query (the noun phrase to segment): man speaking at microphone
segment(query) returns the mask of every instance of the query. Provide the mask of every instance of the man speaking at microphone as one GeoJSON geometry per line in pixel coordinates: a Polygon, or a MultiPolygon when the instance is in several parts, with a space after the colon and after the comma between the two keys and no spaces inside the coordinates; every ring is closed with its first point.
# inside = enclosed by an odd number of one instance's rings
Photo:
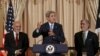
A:
{"type": "MultiPolygon", "coordinates": [[[[41,35],[43,36],[43,40],[42,44],[57,44],[64,43],[65,39],[64,33],[63,30],[62,25],[56,22],[56,12],[52,11],[49,11],[46,13],[46,17],[48,22],[45,23],[41,25],[41,23],[39,23],[37,24],[37,28],[34,32],[33,30],[33,37],[35,38],[41,35]]],[[[40,56],[64,56],[60,53],[49,54],[45,53],[41,53],[40,56]]]]}

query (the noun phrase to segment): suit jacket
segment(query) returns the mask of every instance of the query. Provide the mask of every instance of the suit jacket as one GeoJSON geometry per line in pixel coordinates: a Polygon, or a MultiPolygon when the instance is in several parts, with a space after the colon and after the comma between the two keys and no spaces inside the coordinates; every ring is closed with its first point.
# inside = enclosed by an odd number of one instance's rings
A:
{"type": "Polygon", "coordinates": [[[48,22],[47,22],[42,25],[41,26],[38,33],[37,31],[36,33],[36,29],[33,33],[33,37],[38,37],[40,35],[44,36],[43,37],[43,44],[49,44],[47,43],[54,44],[57,43],[55,44],[60,44],[60,43],[65,41],[64,33],[63,32],[62,25],[57,23],[54,23],[54,26],[53,31],[55,34],[55,36],[49,36],[48,34],[50,27],[48,22]]]}
{"type": "Polygon", "coordinates": [[[85,48],[87,53],[87,56],[94,56],[97,52],[99,47],[99,43],[98,38],[96,34],[90,31],[88,32],[86,42],[85,40],[85,44],[83,44],[83,40],[82,35],[83,31],[81,31],[75,34],[75,48],[77,52],[77,56],[82,56],[82,52],[83,48],[85,48]]]}
{"type": "MultiPolygon", "coordinates": [[[[54,23],[54,26],[53,31],[55,34],[55,36],[49,36],[48,34],[50,27],[48,22],[47,22],[42,25],[41,26],[39,30],[39,32],[36,31],[36,29],[33,33],[33,37],[38,37],[40,35],[44,36],[43,37],[43,43],[41,44],[59,44],[64,42],[65,40],[64,33],[63,32],[62,25],[57,23],[54,23]]],[[[58,53],[51,54],[43,53],[39,55],[42,56],[64,56],[62,54],[58,53]]]]}
{"type": "Polygon", "coordinates": [[[21,53],[22,51],[22,54],[20,55],[17,56],[25,56],[25,52],[29,46],[29,43],[27,34],[23,33],[24,32],[19,32],[19,39],[17,47],[16,45],[16,41],[14,37],[14,33],[12,32],[8,33],[7,33],[5,37],[5,48],[7,49],[8,53],[8,55],[6,56],[15,56],[15,50],[20,49],[22,49],[21,53]]]}

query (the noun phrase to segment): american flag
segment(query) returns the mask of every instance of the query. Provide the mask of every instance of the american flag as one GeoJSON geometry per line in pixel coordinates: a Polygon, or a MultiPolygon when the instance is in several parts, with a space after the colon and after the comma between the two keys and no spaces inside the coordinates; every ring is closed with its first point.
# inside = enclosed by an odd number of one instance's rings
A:
{"type": "Polygon", "coordinates": [[[4,47],[5,35],[7,33],[13,30],[12,26],[14,21],[14,14],[12,13],[14,13],[13,9],[12,2],[13,1],[9,0],[9,4],[8,8],[6,21],[5,24],[4,35],[2,45],[4,47]]]}
{"type": "MultiPolygon", "coordinates": [[[[9,7],[8,8],[6,21],[5,24],[7,24],[3,26],[5,26],[4,33],[4,35],[2,45],[3,49],[4,47],[5,35],[6,33],[12,31],[12,26],[14,21],[13,8],[11,0],[9,0],[9,7]]],[[[3,50],[1,51],[0,52],[0,56],[7,56],[7,52],[3,50]]]]}
{"type": "Polygon", "coordinates": [[[7,32],[9,32],[13,30],[12,26],[14,21],[14,16],[13,11],[14,13],[12,4],[11,0],[8,1],[10,2],[9,5],[7,15],[6,23],[5,27],[7,32]]]}

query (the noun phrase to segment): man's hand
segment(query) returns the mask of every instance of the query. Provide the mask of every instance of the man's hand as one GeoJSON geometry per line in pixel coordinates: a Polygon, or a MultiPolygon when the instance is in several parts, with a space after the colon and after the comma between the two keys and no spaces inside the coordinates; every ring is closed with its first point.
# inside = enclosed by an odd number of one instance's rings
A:
{"type": "Polygon", "coordinates": [[[40,22],[38,22],[37,25],[37,29],[40,29],[42,23],[40,22]]]}
{"type": "Polygon", "coordinates": [[[15,51],[15,55],[17,55],[21,54],[21,49],[19,49],[15,51]]]}
{"type": "Polygon", "coordinates": [[[48,33],[49,36],[55,36],[55,32],[54,34],[53,30],[50,30],[48,33]]]}

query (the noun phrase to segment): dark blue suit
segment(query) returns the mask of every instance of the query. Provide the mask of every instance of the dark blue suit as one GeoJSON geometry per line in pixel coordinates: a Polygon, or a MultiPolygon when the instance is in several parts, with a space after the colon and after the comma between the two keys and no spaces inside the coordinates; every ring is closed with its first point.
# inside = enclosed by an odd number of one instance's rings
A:
{"type": "MultiPolygon", "coordinates": [[[[33,37],[38,37],[40,35],[44,36],[43,37],[43,43],[41,44],[59,44],[64,42],[65,40],[64,33],[63,32],[62,25],[57,23],[54,23],[54,26],[53,31],[55,34],[55,36],[49,36],[48,33],[50,29],[49,23],[47,22],[42,25],[41,26],[38,33],[37,31],[36,33],[36,29],[33,33],[33,37]]],[[[46,56],[61,56],[61,54],[56,53],[58,54],[54,54],[50,55],[45,53],[46,54],[42,54],[39,56],[43,56],[41,55],[46,56]]]]}
{"type": "Polygon", "coordinates": [[[89,31],[87,35],[87,39],[85,40],[85,44],[83,44],[83,40],[82,33],[84,31],[81,31],[75,34],[75,49],[77,52],[77,56],[82,56],[82,52],[85,47],[86,50],[85,51],[87,52],[87,56],[96,56],[94,55],[98,52],[99,44],[99,40],[96,34],[90,31],[89,31]]]}

